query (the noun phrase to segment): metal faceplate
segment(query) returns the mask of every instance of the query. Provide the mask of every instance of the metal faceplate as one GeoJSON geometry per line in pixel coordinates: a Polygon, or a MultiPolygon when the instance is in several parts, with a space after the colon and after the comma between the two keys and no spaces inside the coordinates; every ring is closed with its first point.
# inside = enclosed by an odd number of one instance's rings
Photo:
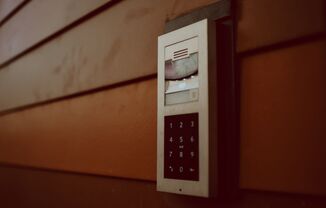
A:
{"type": "Polygon", "coordinates": [[[215,116],[215,112],[211,107],[214,100],[208,90],[215,91],[210,77],[216,76],[214,70],[209,70],[213,67],[209,57],[214,53],[210,45],[215,46],[214,38],[209,42],[210,37],[214,31],[214,26],[206,19],[158,37],[158,95],[157,136],[157,190],[160,191],[207,197],[213,194],[210,185],[215,184],[210,181],[210,176],[215,168],[210,165],[215,158],[210,158],[210,151],[216,151],[210,147],[212,134],[210,130],[211,122],[215,121],[210,114],[215,116]]]}

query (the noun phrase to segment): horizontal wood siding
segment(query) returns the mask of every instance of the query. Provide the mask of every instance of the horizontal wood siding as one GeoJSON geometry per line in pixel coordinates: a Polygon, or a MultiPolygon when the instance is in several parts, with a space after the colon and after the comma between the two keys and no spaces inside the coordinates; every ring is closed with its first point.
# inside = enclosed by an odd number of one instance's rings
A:
{"type": "Polygon", "coordinates": [[[8,16],[9,15],[20,5],[27,0],[1,0],[0,3],[0,25],[8,16]]]}
{"type": "Polygon", "coordinates": [[[242,71],[241,89],[241,187],[245,188],[315,194],[326,194],[326,167],[323,161],[326,156],[325,148],[326,144],[326,61],[326,41],[323,40],[272,51],[255,55],[245,58],[241,62],[242,71]]]}
{"type": "MultiPolygon", "coordinates": [[[[0,112],[61,97],[141,77],[156,73],[156,46],[157,36],[162,34],[165,22],[194,9],[214,2],[213,0],[179,1],[168,1],[158,0],[152,1],[137,0],[133,1],[123,1],[95,17],[72,29],[34,50],[0,70],[0,112]]],[[[325,1],[317,0],[306,5],[306,1],[273,1],[269,0],[257,1],[251,0],[245,3],[239,1],[239,11],[238,38],[237,45],[240,52],[251,49],[324,32],[326,27],[325,8],[325,1]]],[[[28,35],[22,32],[14,34],[25,37],[11,40],[14,36],[8,34],[8,40],[3,42],[0,46],[14,44],[18,47],[28,42],[24,39],[29,37],[39,39],[36,35],[28,35]]],[[[49,34],[56,30],[52,28],[60,28],[65,24],[56,22],[57,26],[51,25],[43,27],[36,24],[31,24],[45,31],[38,32],[36,28],[32,30],[37,34],[49,34]]],[[[61,10],[71,18],[86,13],[86,8],[77,11],[73,16],[68,8],[68,1],[64,1],[67,5],[61,10]]],[[[2,50],[4,55],[10,50],[6,48],[2,50]]],[[[56,20],[67,24],[64,20],[56,20]]],[[[53,16],[53,22],[57,16],[53,16]]],[[[44,0],[44,5],[48,6],[44,0]]]]}
{"type": "Polygon", "coordinates": [[[67,32],[39,48],[27,54],[11,64],[0,70],[0,111],[6,110],[40,102],[112,84],[156,73],[157,36],[163,31],[166,18],[181,14],[199,5],[209,4],[213,0],[198,0],[189,2],[185,0],[175,2],[163,0],[148,1],[144,0],[136,0],[134,1],[123,1],[115,6],[73,29],[67,32]]]}
{"type": "Polygon", "coordinates": [[[326,34],[326,1],[322,0],[314,0],[312,1],[300,0],[238,0],[238,9],[237,16],[238,18],[237,51],[241,52],[275,44],[314,35],[322,33],[326,34]]]}
{"type": "MultiPolygon", "coordinates": [[[[217,0],[124,0],[52,38],[0,69],[0,164],[15,165],[153,181],[156,179],[156,81],[155,76],[157,69],[157,36],[163,33],[165,22],[195,9],[213,3],[217,0]]],[[[241,84],[240,89],[241,103],[240,137],[241,147],[240,188],[326,195],[326,169],[322,159],[326,157],[326,125],[326,69],[325,10],[325,1],[281,0],[248,0],[238,2],[237,46],[241,84]]],[[[65,0],[55,1],[34,0],[30,2],[0,27],[0,56],[0,60],[7,60],[104,4],[109,0],[87,1],[65,0]]],[[[149,193],[156,199],[145,203],[159,202],[168,207],[170,199],[173,205],[193,205],[189,203],[178,203],[186,198],[158,196],[152,185],[130,185],[132,191],[111,188],[109,193],[133,194],[149,193]]],[[[131,198],[131,203],[139,203],[140,208],[147,196],[131,198]]],[[[37,193],[29,187],[21,188],[28,194],[37,193]]],[[[122,182],[113,182],[117,184],[129,184],[122,182]]],[[[13,187],[20,185],[14,181],[13,187]]]]}
{"type": "MultiPolygon", "coordinates": [[[[241,83],[241,167],[240,176],[242,188],[318,194],[326,194],[325,167],[320,159],[326,157],[324,149],[325,143],[326,94],[325,89],[326,41],[318,41],[242,58],[241,65],[242,78],[241,83]]],[[[0,118],[0,161],[6,163],[114,176],[152,180],[156,179],[156,81],[151,79],[126,85],[79,97],[68,99],[5,115],[0,118]]]]}
{"type": "Polygon", "coordinates": [[[58,208],[56,207],[67,208],[75,207],[82,208],[96,207],[151,208],[213,208],[217,207],[222,208],[260,208],[264,207],[279,208],[322,208],[326,207],[326,202],[325,198],[300,195],[279,194],[270,192],[241,191],[241,197],[235,199],[227,202],[220,201],[215,198],[205,198],[184,196],[159,192],[156,191],[155,183],[151,182],[119,179],[118,178],[102,177],[51,171],[43,171],[30,169],[7,167],[0,166],[0,182],[1,208],[25,207],[26,208],[58,208]]]}
{"type": "Polygon", "coordinates": [[[46,168],[89,173],[140,179],[155,180],[156,174],[156,80],[149,80],[142,82],[120,87],[88,95],[61,101],[20,111],[0,117],[0,162],[46,168]]]}
{"type": "Polygon", "coordinates": [[[54,33],[63,28],[101,6],[110,1],[111,0],[34,0],[30,2],[1,27],[0,28],[0,65],[6,62],[54,33]]]}

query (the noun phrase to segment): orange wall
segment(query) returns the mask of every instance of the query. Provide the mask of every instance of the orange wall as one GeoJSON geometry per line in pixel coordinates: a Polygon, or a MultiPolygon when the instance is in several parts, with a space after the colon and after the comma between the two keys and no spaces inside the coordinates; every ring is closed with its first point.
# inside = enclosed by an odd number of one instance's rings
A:
{"type": "Polygon", "coordinates": [[[326,158],[326,152],[324,148],[326,144],[326,70],[326,40],[318,40],[256,54],[241,59],[241,140],[241,186],[245,188],[317,194],[326,194],[326,167],[323,163],[323,158],[326,158]]]}
{"type": "MultiPolygon", "coordinates": [[[[124,206],[126,196],[135,207],[198,207],[204,205],[211,208],[217,205],[217,201],[159,193],[155,192],[156,160],[156,68],[154,61],[144,69],[131,64],[138,60],[144,60],[144,55],[136,52],[133,57],[121,56],[126,53],[122,49],[114,61],[124,61],[124,71],[119,71],[119,66],[110,64],[96,67],[101,71],[110,70],[110,78],[116,81],[89,92],[6,112],[0,113],[0,185],[0,193],[7,193],[7,205],[23,203],[40,206],[47,202],[39,204],[34,193],[44,190],[43,197],[50,201],[49,195],[58,196],[64,206],[83,202],[73,193],[77,191],[81,196],[88,195],[84,200],[91,204],[104,205],[106,203],[94,203],[110,194],[111,205],[124,206]],[[84,186],[82,193],[71,187],[63,196],[59,194],[67,186],[84,186]],[[89,196],[91,189],[98,194],[89,196]],[[81,174],[92,174],[87,176],[81,174]]],[[[244,190],[272,191],[326,196],[326,169],[322,159],[326,157],[325,145],[326,131],[326,38],[325,3],[321,0],[316,0],[307,7],[306,1],[300,0],[281,1],[263,0],[238,1],[237,54],[240,77],[240,188],[244,190]],[[302,16],[306,12],[311,12],[306,16],[302,16]]],[[[17,62],[24,66],[24,56],[34,57],[32,62],[46,68],[46,61],[37,57],[50,57],[48,46],[60,48],[56,52],[69,54],[76,49],[55,44],[68,37],[75,37],[76,44],[80,41],[78,33],[96,28],[97,17],[106,22],[101,15],[112,12],[117,18],[124,10],[137,11],[126,0],[107,7],[58,36],[51,37],[41,45],[36,47],[25,55],[0,68],[6,72],[14,71],[17,62]],[[118,5],[123,5],[123,11],[118,5]]],[[[197,0],[191,2],[180,0],[166,2],[160,11],[166,15],[166,21],[213,2],[208,0],[197,0]]],[[[237,202],[233,207],[262,207],[254,198],[266,199],[264,194],[246,192],[242,201],[237,202]]],[[[298,199],[287,196],[285,201],[274,206],[289,205],[294,207],[298,199]]],[[[126,27],[122,26],[109,31],[118,36],[126,27]]],[[[131,12],[140,26],[143,20],[141,14],[131,12]]],[[[163,31],[163,26],[155,25],[155,32],[163,31]]],[[[319,207],[319,202],[311,202],[311,207],[319,207]]],[[[270,196],[270,206],[274,199],[278,200],[277,196],[270,196]]],[[[139,6],[146,9],[146,1],[138,0],[144,3],[139,6]]],[[[4,24],[15,24],[9,18],[4,24]]],[[[91,58],[95,60],[99,54],[93,53],[91,58]]],[[[75,68],[65,68],[77,74],[75,68]]],[[[106,53],[105,47],[97,53],[106,53]]],[[[148,56],[156,57],[156,53],[148,56]]],[[[3,31],[0,26],[0,36],[3,31]]],[[[155,48],[155,44],[148,47],[155,48]]]]}

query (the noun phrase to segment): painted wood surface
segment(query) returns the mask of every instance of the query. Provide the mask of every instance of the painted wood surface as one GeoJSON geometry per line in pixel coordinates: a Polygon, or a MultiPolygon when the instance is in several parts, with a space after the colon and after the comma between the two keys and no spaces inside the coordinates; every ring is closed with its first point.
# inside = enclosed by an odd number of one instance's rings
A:
{"type": "MultiPolygon", "coordinates": [[[[313,194],[326,194],[326,170],[321,158],[326,158],[324,149],[325,145],[326,103],[325,69],[326,41],[318,41],[246,57],[241,62],[242,83],[241,88],[241,169],[240,174],[241,188],[313,194]]],[[[128,84],[86,95],[59,101],[11,113],[0,117],[0,162],[12,164],[121,177],[142,179],[154,181],[156,176],[156,79],[152,79],[128,84]]]]}
{"type": "MultiPolygon", "coordinates": [[[[326,45],[325,41],[316,41],[308,43],[245,57],[240,64],[242,74],[241,87],[241,188],[316,194],[326,194],[325,167],[321,162],[321,158],[325,158],[325,128],[326,109],[325,87],[326,45]]],[[[41,105],[0,116],[0,162],[27,166],[155,181],[156,156],[156,80],[147,80],[118,86],[93,93],[41,105]]],[[[209,0],[185,1],[154,1],[136,0],[122,2],[70,30],[27,54],[0,70],[0,110],[7,110],[129,80],[156,73],[156,37],[163,32],[165,21],[196,8],[214,2],[209,0]]],[[[240,28],[254,28],[256,23],[250,26],[240,22],[238,34],[253,34],[252,38],[240,40],[240,45],[259,47],[287,40],[284,36],[262,40],[274,34],[265,32],[257,36],[253,29],[246,31],[240,28]],[[254,37],[259,37],[255,46],[254,37]],[[254,41],[247,45],[246,40],[254,41]]],[[[270,24],[273,32],[282,30],[275,24],[270,24]]],[[[315,32],[301,34],[310,35],[321,31],[317,23],[315,32]]],[[[251,14],[259,14],[254,12],[243,12],[242,19],[251,14]]],[[[318,15],[310,14],[315,18],[322,24],[318,15]]],[[[266,24],[273,20],[265,19],[266,24]]],[[[296,36],[285,36],[291,39],[296,36]]]]}
{"type": "MultiPolygon", "coordinates": [[[[53,99],[145,76],[156,73],[156,48],[157,36],[163,33],[165,22],[194,9],[215,2],[211,0],[205,0],[187,1],[183,0],[171,1],[156,0],[154,1],[137,0],[133,1],[123,1],[94,17],[41,46],[0,70],[0,112],[53,99]]],[[[239,3],[238,46],[238,51],[244,51],[319,33],[325,31],[325,1],[317,0],[306,5],[306,1],[275,1],[265,0],[264,2],[251,0],[246,3],[239,3]]],[[[10,44],[24,45],[14,41],[6,41],[10,44]]]]}
{"type": "Polygon", "coordinates": [[[0,117],[0,162],[46,168],[114,176],[151,180],[155,180],[156,174],[156,80],[150,80],[99,92],[61,101],[20,111],[0,117]]]}
{"type": "Polygon", "coordinates": [[[297,45],[293,47],[275,50],[245,58],[241,62],[242,71],[241,88],[241,176],[241,187],[254,189],[305,193],[314,194],[326,194],[326,167],[324,163],[326,140],[326,70],[326,40],[297,45]]]}
{"type": "Polygon", "coordinates": [[[325,16],[326,12],[326,1],[322,0],[315,0],[311,1],[301,0],[238,0],[238,9],[237,14],[238,20],[237,47],[237,51],[241,52],[275,44],[278,43],[313,35],[321,33],[326,33],[326,20],[325,16]]]}
{"type": "Polygon", "coordinates": [[[56,32],[89,13],[101,6],[110,1],[111,0],[34,0],[26,5],[7,22],[0,29],[0,65],[6,62],[56,32]]]}
{"type": "Polygon", "coordinates": [[[94,176],[53,171],[46,171],[24,168],[6,167],[0,165],[0,180],[1,208],[23,207],[28,208],[55,208],[59,207],[64,208],[78,207],[78,208],[101,207],[146,208],[213,208],[217,207],[222,208],[260,208],[264,207],[279,208],[322,208],[326,207],[326,198],[291,194],[285,194],[270,192],[262,192],[246,190],[241,190],[241,196],[229,201],[224,202],[215,198],[206,198],[185,196],[173,194],[169,194],[156,191],[155,183],[144,181],[128,180],[116,178],[94,176]]]}
{"type": "Polygon", "coordinates": [[[1,0],[0,3],[0,22],[1,22],[9,15],[21,4],[26,0],[1,0]]]}
{"type": "Polygon", "coordinates": [[[56,38],[32,52],[27,54],[4,68],[0,69],[0,111],[6,110],[40,102],[120,82],[156,73],[156,62],[157,38],[163,31],[166,20],[191,10],[199,6],[215,2],[211,0],[202,0],[190,1],[182,0],[174,1],[158,0],[152,1],[140,0],[123,1],[86,22],[56,38]]]}

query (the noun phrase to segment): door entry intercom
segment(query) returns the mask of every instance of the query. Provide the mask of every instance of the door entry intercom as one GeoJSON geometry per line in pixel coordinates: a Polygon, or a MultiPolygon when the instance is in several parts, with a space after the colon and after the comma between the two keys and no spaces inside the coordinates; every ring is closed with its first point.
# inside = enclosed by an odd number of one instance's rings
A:
{"type": "Polygon", "coordinates": [[[217,154],[216,143],[217,131],[216,124],[217,120],[216,113],[217,104],[216,93],[217,88],[216,73],[216,45],[215,24],[206,19],[158,37],[158,132],[157,189],[160,191],[208,197],[216,193],[217,184],[216,177],[217,168],[216,163],[217,154]]]}
{"type": "Polygon", "coordinates": [[[171,21],[166,24],[167,33],[158,38],[158,98],[157,127],[157,191],[205,197],[217,196],[220,200],[234,200],[238,193],[239,151],[239,126],[238,81],[234,63],[235,52],[234,39],[234,19],[231,1],[227,0],[223,0],[171,21]]]}

